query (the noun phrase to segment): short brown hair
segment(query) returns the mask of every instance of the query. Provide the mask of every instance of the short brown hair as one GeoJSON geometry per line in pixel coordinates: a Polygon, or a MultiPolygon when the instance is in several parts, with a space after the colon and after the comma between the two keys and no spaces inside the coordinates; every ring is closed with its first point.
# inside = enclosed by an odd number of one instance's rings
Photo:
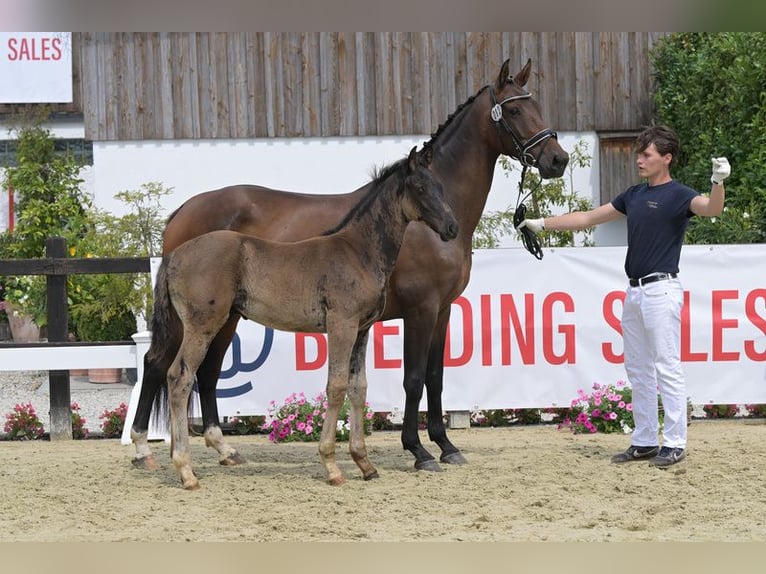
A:
{"type": "Polygon", "coordinates": [[[680,146],[678,137],[674,130],[667,126],[661,125],[657,125],[646,128],[638,135],[635,145],[635,152],[640,153],[653,143],[658,152],[662,155],[672,154],[671,166],[676,163],[680,146]]]}

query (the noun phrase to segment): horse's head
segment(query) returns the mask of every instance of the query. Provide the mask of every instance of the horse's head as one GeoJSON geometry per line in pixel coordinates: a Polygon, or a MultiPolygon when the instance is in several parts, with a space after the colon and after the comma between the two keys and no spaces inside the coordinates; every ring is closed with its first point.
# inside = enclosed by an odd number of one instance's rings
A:
{"type": "Polygon", "coordinates": [[[549,128],[542,118],[539,104],[524,88],[529,78],[531,66],[531,58],[520,72],[514,76],[510,74],[509,59],[504,62],[495,83],[489,87],[490,109],[489,113],[491,120],[496,126],[502,145],[502,153],[512,156],[528,167],[536,167],[543,178],[562,177],[569,160],[569,154],[558,144],[556,132],[549,128]]]}
{"type": "Polygon", "coordinates": [[[427,161],[418,154],[414,146],[408,157],[403,188],[403,209],[408,221],[422,221],[437,233],[444,242],[453,239],[458,235],[459,227],[451,208],[445,199],[441,183],[435,179],[428,167],[427,161]]]}

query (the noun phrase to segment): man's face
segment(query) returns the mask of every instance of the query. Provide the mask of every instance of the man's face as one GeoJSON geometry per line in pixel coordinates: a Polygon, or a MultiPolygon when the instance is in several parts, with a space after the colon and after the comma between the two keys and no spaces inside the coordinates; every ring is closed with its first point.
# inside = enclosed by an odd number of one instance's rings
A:
{"type": "Polygon", "coordinates": [[[651,179],[668,171],[672,158],[672,154],[661,155],[657,150],[653,142],[645,149],[637,154],[637,162],[639,177],[651,179]]]}

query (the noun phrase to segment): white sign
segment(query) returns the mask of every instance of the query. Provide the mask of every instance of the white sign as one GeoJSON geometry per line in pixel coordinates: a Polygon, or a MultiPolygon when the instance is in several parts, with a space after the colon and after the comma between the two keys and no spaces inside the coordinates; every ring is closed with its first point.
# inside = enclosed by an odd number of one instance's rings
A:
{"type": "Polygon", "coordinates": [[[71,33],[67,32],[0,32],[0,103],[65,103],[72,102],[72,56],[71,33]]]}
{"type": "MultiPolygon", "coordinates": [[[[541,262],[522,249],[479,250],[475,252],[471,280],[463,294],[453,304],[445,358],[443,401],[444,410],[460,410],[568,406],[579,389],[590,390],[594,382],[605,384],[625,379],[620,321],[626,283],[623,267],[625,247],[547,249],[541,262]]],[[[722,246],[684,246],[679,273],[687,295],[682,321],[682,357],[691,403],[766,403],[766,247],[762,245],[730,245],[722,246]]],[[[279,332],[242,320],[224,362],[217,390],[220,416],[266,414],[272,400],[280,405],[289,394],[303,392],[311,399],[325,389],[327,348],[325,335],[279,332]]],[[[374,411],[402,410],[404,404],[401,320],[378,322],[371,332],[367,362],[369,403],[374,411]]],[[[420,410],[426,410],[425,394],[420,410]]]]}

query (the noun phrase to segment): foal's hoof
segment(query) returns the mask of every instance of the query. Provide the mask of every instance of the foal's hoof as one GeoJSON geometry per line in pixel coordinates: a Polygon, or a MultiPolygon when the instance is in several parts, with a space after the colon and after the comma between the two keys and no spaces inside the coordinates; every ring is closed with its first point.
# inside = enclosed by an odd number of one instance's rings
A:
{"type": "Polygon", "coordinates": [[[368,481],[374,479],[379,478],[379,475],[377,470],[373,470],[372,472],[367,475],[363,476],[363,480],[368,481]]]}
{"type": "Polygon", "coordinates": [[[193,491],[198,490],[199,490],[200,486],[200,484],[198,480],[192,480],[194,481],[189,481],[185,482],[183,486],[185,490],[193,491]]]}
{"type": "Polygon", "coordinates": [[[458,465],[464,465],[468,462],[462,454],[461,452],[457,451],[452,453],[446,454],[442,454],[440,458],[441,462],[449,464],[458,465]]]}
{"type": "Polygon", "coordinates": [[[246,459],[236,452],[221,460],[219,462],[220,465],[229,466],[233,466],[237,465],[246,464],[246,459]]]}
{"type": "Polygon", "coordinates": [[[328,483],[333,486],[341,486],[346,483],[346,478],[342,475],[331,478],[329,480],[328,478],[328,483]]]}
{"type": "Polygon", "coordinates": [[[156,459],[153,455],[149,455],[144,457],[132,459],[132,463],[134,467],[138,469],[154,471],[159,470],[160,467],[156,459]]]}
{"type": "Polygon", "coordinates": [[[443,470],[439,464],[435,459],[431,459],[423,461],[416,461],[414,466],[416,470],[420,470],[434,472],[442,472],[443,470]]]}

